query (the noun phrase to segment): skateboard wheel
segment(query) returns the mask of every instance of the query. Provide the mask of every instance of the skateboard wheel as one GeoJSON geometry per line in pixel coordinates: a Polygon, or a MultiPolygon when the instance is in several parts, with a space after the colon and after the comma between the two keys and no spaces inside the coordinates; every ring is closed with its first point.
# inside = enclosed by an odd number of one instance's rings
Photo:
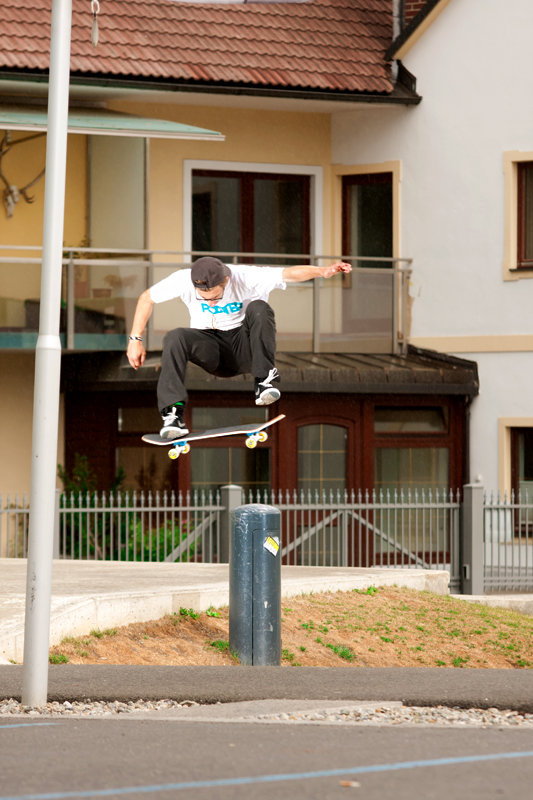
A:
{"type": "Polygon", "coordinates": [[[173,448],[169,450],[168,455],[170,459],[177,459],[179,456],[179,451],[174,448],[173,448]]]}
{"type": "Polygon", "coordinates": [[[264,431],[260,431],[258,434],[258,438],[259,442],[263,442],[267,441],[268,437],[268,433],[264,431]]]}
{"type": "Polygon", "coordinates": [[[254,438],[250,437],[249,436],[246,440],[246,446],[251,449],[255,448],[257,446],[257,442],[254,438]]]}
{"type": "Polygon", "coordinates": [[[191,445],[187,443],[180,447],[180,450],[181,454],[185,454],[189,453],[191,448],[190,446],[191,445]]]}

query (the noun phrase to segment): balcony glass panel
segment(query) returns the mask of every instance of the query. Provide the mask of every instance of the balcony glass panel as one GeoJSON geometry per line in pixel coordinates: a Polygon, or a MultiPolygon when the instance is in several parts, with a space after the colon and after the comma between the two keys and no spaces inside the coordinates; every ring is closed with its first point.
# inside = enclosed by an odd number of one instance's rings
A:
{"type": "MultiPolygon", "coordinates": [[[[392,270],[357,268],[349,275],[298,284],[287,284],[286,291],[273,291],[268,299],[276,315],[278,352],[311,352],[313,348],[313,330],[318,309],[320,352],[391,353],[393,345],[393,288],[394,274],[392,270]]],[[[125,350],[138,298],[144,290],[179,269],[190,267],[190,262],[178,261],[175,254],[140,255],[123,253],[100,253],[82,250],[75,252],[72,267],[68,263],[68,250],[64,254],[60,327],[63,346],[79,350],[125,350]],[[68,275],[72,275],[72,287],[68,283],[68,275]]],[[[0,348],[34,348],[37,340],[40,300],[40,252],[36,251],[33,264],[30,260],[0,263],[0,348]]],[[[149,350],[160,350],[167,331],[179,327],[189,327],[190,321],[188,309],[178,298],[154,306],[145,342],[149,350]]],[[[290,257],[279,258],[290,263],[290,257]]]]}
{"type": "MultiPolygon", "coordinates": [[[[40,263],[27,263],[14,262],[10,263],[0,263],[0,348],[34,348],[37,338],[39,321],[39,305],[41,270],[40,263]]],[[[64,322],[62,313],[62,323],[64,322]]]]}
{"type": "Polygon", "coordinates": [[[115,350],[127,348],[127,336],[132,324],[134,312],[139,296],[146,288],[146,268],[132,264],[124,265],[117,260],[106,258],[103,264],[96,263],[86,264],[84,258],[80,263],[74,262],[74,310],[75,349],[115,350]]]}

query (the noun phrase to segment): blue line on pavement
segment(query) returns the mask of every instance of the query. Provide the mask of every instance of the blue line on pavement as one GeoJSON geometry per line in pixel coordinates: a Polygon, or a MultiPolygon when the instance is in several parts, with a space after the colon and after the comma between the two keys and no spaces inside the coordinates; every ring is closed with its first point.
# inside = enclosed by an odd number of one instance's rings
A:
{"type": "Polygon", "coordinates": [[[501,760],[533,757],[533,751],[525,751],[472,756],[456,757],[356,767],[350,768],[297,773],[275,774],[237,778],[220,779],[142,786],[119,787],[108,789],[21,795],[0,797],[0,800],[64,800],[68,798],[92,798],[182,790],[271,783],[287,781],[385,772],[435,766],[445,766],[501,760]]]}
{"type": "Polygon", "coordinates": [[[58,723],[50,722],[37,722],[33,723],[28,721],[27,723],[7,724],[0,724],[0,731],[4,729],[20,728],[40,726],[48,726],[55,725],[58,723]]]}

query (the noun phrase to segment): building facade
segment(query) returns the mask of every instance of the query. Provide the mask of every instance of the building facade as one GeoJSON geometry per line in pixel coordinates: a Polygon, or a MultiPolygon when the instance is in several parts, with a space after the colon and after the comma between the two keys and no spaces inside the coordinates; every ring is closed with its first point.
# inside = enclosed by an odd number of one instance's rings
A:
{"type": "MultiPolygon", "coordinates": [[[[467,72],[473,54],[483,56],[483,29],[497,22],[497,0],[488,0],[482,10],[471,0],[426,3],[419,11],[383,0],[318,0],[298,6],[213,8],[173,3],[139,3],[135,13],[119,0],[101,19],[98,50],[89,45],[90,16],[81,2],[75,4],[63,272],[61,433],[57,460],[72,475],[78,455],[86,457],[99,488],[108,491],[118,479],[129,489],[211,489],[232,481],[251,489],[456,489],[479,474],[491,486],[497,481],[500,436],[517,477],[527,459],[527,399],[508,400],[509,386],[517,386],[513,357],[524,370],[526,350],[509,355],[504,347],[528,345],[524,290],[529,242],[525,224],[523,272],[511,261],[496,274],[500,245],[515,253],[512,208],[498,230],[496,213],[520,183],[521,208],[528,207],[527,136],[505,136],[521,124],[519,106],[510,99],[506,124],[487,126],[490,80],[467,72]],[[164,332],[189,322],[186,309],[175,300],[157,307],[147,333],[148,360],[136,374],[123,355],[137,297],[146,287],[205,252],[217,253],[229,263],[287,264],[327,263],[340,256],[354,260],[352,277],[289,287],[270,295],[277,319],[282,398],[273,408],[254,408],[252,382],[246,375],[232,380],[213,379],[192,365],[188,373],[188,423],[195,429],[255,420],[266,413],[287,415],[265,444],[250,452],[239,439],[204,443],[176,463],[166,458],[166,450],[141,444],[141,434],[159,428],[155,392],[164,332]],[[508,178],[494,171],[496,148],[508,165],[508,178]],[[498,431],[500,416],[520,420],[498,431]],[[218,42],[206,57],[205,39],[218,42]],[[524,158],[507,154],[523,148],[524,158]]],[[[0,72],[5,219],[0,220],[0,362],[5,379],[0,390],[1,491],[22,492],[29,488],[29,450],[19,448],[20,431],[30,429],[34,356],[39,307],[40,247],[45,177],[21,193],[42,172],[46,139],[33,123],[46,98],[46,54],[13,47],[0,72]]],[[[4,22],[23,25],[28,42],[40,38],[49,13],[41,0],[33,0],[35,25],[25,22],[22,2],[12,0],[4,22]]]]}

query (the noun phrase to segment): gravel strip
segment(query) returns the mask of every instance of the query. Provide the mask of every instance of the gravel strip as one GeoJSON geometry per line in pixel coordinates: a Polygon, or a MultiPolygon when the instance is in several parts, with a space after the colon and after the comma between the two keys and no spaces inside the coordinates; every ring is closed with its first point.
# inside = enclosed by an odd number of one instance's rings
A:
{"type": "Polygon", "coordinates": [[[524,714],[510,710],[488,709],[464,709],[456,707],[412,707],[373,709],[341,709],[331,713],[326,711],[294,714],[261,715],[256,718],[261,721],[278,722],[304,722],[349,723],[377,725],[428,724],[462,726],[501,727],[524,726],[533,727],[533,714],[524,714]]]}
{"type": "Polygon", "coordinates": [[[93,701],[89,699],[84,702],[75,701],[71,703],[67,701],[60,703],[56,701],[39,708],[33,708],[24,706],[19,702],[13,699],[0,700],[0,717],[25,716],[53,717],[60,716],[107,716],[131,713],[181,708],[187,708],[200,705],[192,700],[179,702],[171,700],[149,701],[140,700],[126,703],[119,702],[93,701]]]}
{"type": "MultiPolygon", "coordinates": [[[[533,714],[493,708],[485,709],[449,707],[442,706],[432,707],[419,707],[414,706],[398,708],[354,708],[292,713],[262,714],[245,717],[246,721],[293,723],[349,723],[363,725],[435,724],[440,725],[493,727],[514,727],[518,726],[533,727],[533,714]]],[[[44,707],[38,708],[25,707],[15,699],[0,700],[0,718],[27,717],[105,717],[181,708],[200,707],[198,703],[186,700],[181,702],[171,700],[149,701],[140,700],[128,703],[97,701],[49,703],[44,707]]]]}

